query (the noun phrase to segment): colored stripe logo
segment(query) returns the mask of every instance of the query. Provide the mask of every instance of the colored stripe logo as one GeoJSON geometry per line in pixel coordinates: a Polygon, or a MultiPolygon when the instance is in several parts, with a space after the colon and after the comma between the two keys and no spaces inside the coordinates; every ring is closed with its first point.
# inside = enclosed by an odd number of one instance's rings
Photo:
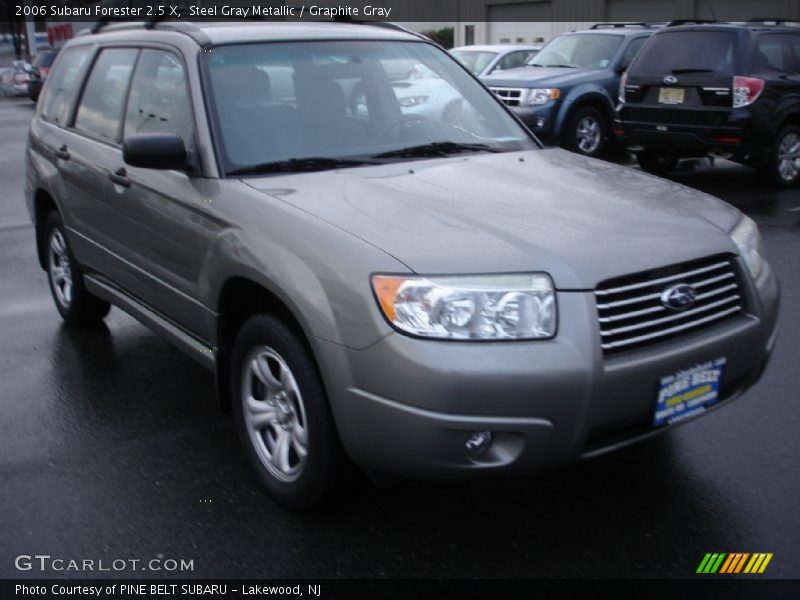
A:
{"type": "Polygon", "coordinates": [[[766,569],[773,556],[773,553],[706,553],[695,573],[702,574],[762,574],[766,569]]]}

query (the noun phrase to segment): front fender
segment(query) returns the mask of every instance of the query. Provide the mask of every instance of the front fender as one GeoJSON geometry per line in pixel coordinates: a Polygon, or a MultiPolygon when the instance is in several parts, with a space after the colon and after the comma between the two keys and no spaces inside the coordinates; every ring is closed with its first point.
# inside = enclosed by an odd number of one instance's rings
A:
{"type": "Polygon", "coordinates": [[[577,86],[568,92],[566,96],[562,101],[561,108],[558,114],[556,124],[556,131],[562,132],[568,121],[573,111],[577,106],[587,103],[600,104],[607,116],[612,117],[614,113],[614,101],[611,95],[605,87],[597,83],[586,83],[577,86]]]}
{"type": "Polygon", "coordinates": [[[204,235],[208,237],[198,289],[205,305],[211,309],[211,318],[220,312],[220,296],[225,284],[233,278],[244,278],[263,287],[287,306],[307,335],[355,349],[365,348],[392,330],[382,317],[372,294],[370,276],[374,272],[407,272],[407,268],[394,258],[350,234],[306,212],[252,188],[239,187],[236,194],[229,193],[224,204],[229,213],[224,221],[207,219],[204,235]]]}

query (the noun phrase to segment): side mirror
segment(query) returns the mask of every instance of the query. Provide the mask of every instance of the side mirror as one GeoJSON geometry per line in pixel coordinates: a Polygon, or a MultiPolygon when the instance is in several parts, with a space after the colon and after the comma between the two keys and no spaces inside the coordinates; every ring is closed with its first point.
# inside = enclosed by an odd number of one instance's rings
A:
{"type": "Polygon", "coordinates": [[[173,133],[140,133],[127,136],[123,142],[123,159],[125,163],[131,166],[151,169],[170,170],[179,170],[188,167],[186,146],[180,136],[173,133]]]}
{"type": "Polygon", "coordinates": [[[621,74],[627,71],[633,61],[629,59],[630,60],[624,60],[619,63],[617,67],[617,72],[621,74]]]}

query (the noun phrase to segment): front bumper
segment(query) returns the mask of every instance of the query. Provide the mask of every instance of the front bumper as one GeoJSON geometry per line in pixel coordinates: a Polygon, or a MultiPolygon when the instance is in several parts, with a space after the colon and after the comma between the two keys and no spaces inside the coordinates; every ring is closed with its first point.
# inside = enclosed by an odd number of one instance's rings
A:
{"type": "Polygon", "coordinates": [[[767,266],[757,282],[752,282],[747,313],[674,340],[608,357],[601,354],[594,296],[591,292],[559,292],[560,331],[554,340],[538,342],[470,343],[421,340],[392,333],[365,350],[350,350],[315,339],[315,346],[343,444],[355,462],[367,468],[416,476],[441,476],[492,471],[525,471],[555,466],[605,452],[665,430],[652,427],[659,378],[705,361],[724,356],[727,360],[718,407],[740,394],[759,379],[774,345],[779,293],[777,279],[767,266]],[[492,431],[492,447],[478,459],[469,456],[464,446],[468,437],[476,431],[492,431]]]}
{"type": "Polygon", "coordinates": [[[550,141],[558,137],[558,132],[556,130],[557,108],[556,102],[551,102],[542,106],[509,107],[525,124],[532,131],[540,138],[550,141]]]}

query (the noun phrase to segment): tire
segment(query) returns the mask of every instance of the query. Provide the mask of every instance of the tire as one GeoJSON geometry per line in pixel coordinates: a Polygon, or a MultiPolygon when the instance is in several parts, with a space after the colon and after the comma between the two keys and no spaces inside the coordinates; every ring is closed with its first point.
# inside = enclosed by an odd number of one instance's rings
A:
{"type": "Polygon", "coordinates": [[[309,510],[328,502],[335,496],[345,463],[345,457],[335,428],[322,382],[309,352],[293,331],[273,316],[261,314],[247,320],[238,333],[233,348],[230,376],[232,407],[237,429],[247,455],[267,493],[278,503],[293,510],[309,510]]]}
{"type": "Polygon", "coordinates": [[[569,120],[564,140],[564,146],[569,150],[587,157],[597,158],[605,155],[608,145],[609,126],[605,115],[599,110],[589,105],[576,110],[569,120]]]}
{"type": "Polygon", "coordinates": [[[652,149],[646,149],[636,154],[636,158],[639,165],[643,170],[651,174],[663,177],[676,168],[678,161],[677,155],[652,149]]]}
{"type": "Polygon", "coordinates": [[[70,325],[89,325],[99,323],[110,311],[110,304],[96,297],[85,289],[82,270],[69,247],[63,223],[59,214],[53,210],[45,219],[42,253],[45,258],[45,267],[51,292],[57,309],[63,320],[70,325]]]}
{"type": "Polygon", "coordinates": [[[781,129],[770,152],[768,162],[759,169],[759,174],[765,181],[778,188],[788,188],[797,184],[800,179],[800,126],[791,124],[786,126],[781,129]]]}

